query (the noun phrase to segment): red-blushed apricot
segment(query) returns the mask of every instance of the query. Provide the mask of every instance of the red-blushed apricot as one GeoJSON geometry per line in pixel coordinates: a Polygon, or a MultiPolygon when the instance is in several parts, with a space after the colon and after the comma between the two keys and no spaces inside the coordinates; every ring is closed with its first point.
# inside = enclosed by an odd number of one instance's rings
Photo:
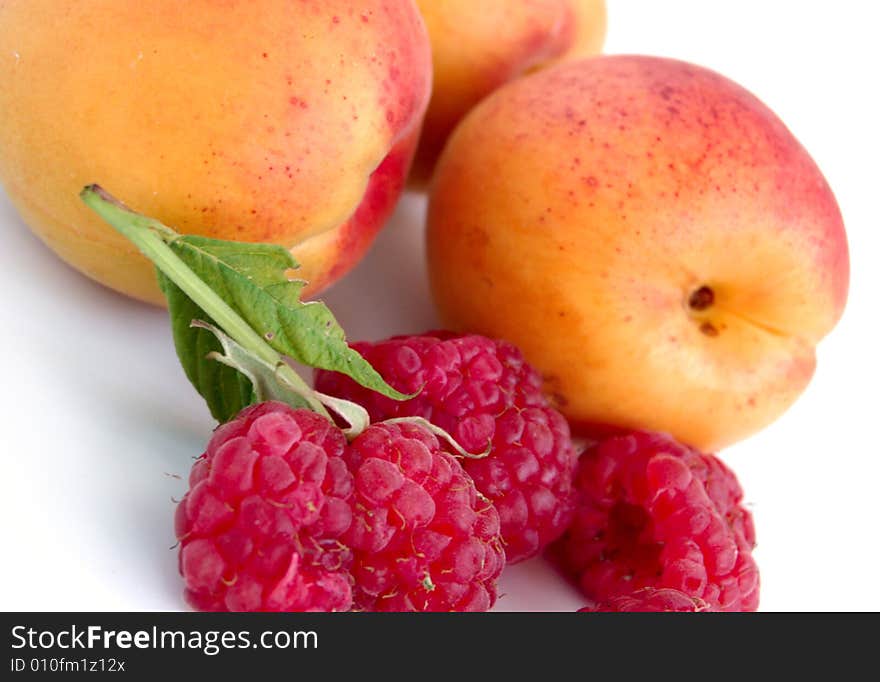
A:
{"type": "Polygon", "coordinates": [[[707,69],[668,59],[632,56],[585,59],[520,79],[493,93],[468,115],[450,139],[435,173],[428,217],[428,253],[432,290],[443,319],[454,329],[506,339],[522,347],[526,358],[543,373],[547,389],[577,431],[591,432],[608,428],[637,428],[666,432],[706,452],[728,445],[771,423],[799,396],[815,371],[815,345],[834,327],[846,304],[849,276],[848,246],[841,215],[831,189],[811,157],[775,114],[742,87],[707,69]]]}
{"type": "Polygon", "coordinates": [[[63,259],[96,280],[139,299],[161,302],[152,266],[79,201],[78,193],[85,184],[99,183],[134,209],[184,232],[244,241],[271,242],[294,248],[313,294],[352,268],[385,221],[403,187],[429,96],[431,77],[430,45],[424,25],[413,0],[328,0],[318,3],[260,0],[119,2],[115,0],[9,0],[0,6],[0,181],[27,223],[63,259]]]}

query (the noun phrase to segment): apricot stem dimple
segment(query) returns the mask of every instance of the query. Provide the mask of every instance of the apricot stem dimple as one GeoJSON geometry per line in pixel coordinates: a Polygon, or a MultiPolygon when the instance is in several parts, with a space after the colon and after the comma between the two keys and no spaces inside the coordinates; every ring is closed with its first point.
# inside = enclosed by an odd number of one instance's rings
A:
{"type": "Polygon", "coordinates": [[[688,305],[692,310],[701,311],[708,309],[714,302],[714,292],[710,287],[703,285],[691,293],[691,294],[688,300],[688,305]]]}

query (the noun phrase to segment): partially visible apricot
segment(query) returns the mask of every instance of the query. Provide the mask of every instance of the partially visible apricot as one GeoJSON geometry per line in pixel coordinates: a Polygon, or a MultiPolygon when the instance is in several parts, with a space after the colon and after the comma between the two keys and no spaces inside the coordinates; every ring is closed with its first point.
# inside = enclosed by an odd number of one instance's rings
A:
{"type": "Polygon", "coordinates": [[[604,42],[606,30],[606,0],[423,0],[417,0],[426,22],[431,40],[434,64],[434,89],[411,178],[413,186],[425,185],[446,140],[460,119],[485,96],[503,84],[527,72],[543,68],[559,61],[599,53],[604,42]]]}
{"type": "Polygon", "coordinates": [[[151,0],[145,3],[110,0],[4,0],[0,12],[0,181],[27,223],[62,258],[91,277],[126,294],[156,303],[161,300],[151,265],[77,199],[82,186],[97,182],[139,212],[155,217],[181,231],[228,239],[271,242],[294,248],[313,294],[342,275],[361,257],[390,212],[404,184],[429,96],[431,76],[430,48],[424,25],[413,0],[326,0],[318,4],[278,0],[151,0]]]}

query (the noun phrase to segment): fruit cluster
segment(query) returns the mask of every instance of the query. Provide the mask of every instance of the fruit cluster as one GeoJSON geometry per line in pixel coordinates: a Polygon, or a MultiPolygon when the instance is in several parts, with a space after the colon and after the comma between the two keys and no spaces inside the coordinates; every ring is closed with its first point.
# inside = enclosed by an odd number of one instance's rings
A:
{"type": "Polygon", "coordinates": [[[539,377],[513,345],[475,335],[428,334],[353,345],[399,391],[419,393],[403,402],[385,397],[336,372],[318,371],[316,389],[363,405],[374,423],[348,443],[340,427],[316,413],[271,401],[249,407],[219,429],[192,470],[190,490],[178,508],[177,532],[188,601],[197,608],[228,610],[305,610],[482,611],[496,603],[496,583],[504,565],[547,552],[602,610],[708,610],[755,610],[758,599],[758,573],[751,555],[755,535],[735,477],[720,461],[660,435],[641,432],[613,437],[587,448],[578,461],[566,421],[541,395],[539,377]],[[464,452],[459,454],[426,426],[429,421],[455,438],[464,452]]]}
{"type": "Polygon", "coordinates": [[[323,416],[277,402],[265,402],[249,407],[218,429],[191,472],[190,489],[178,507],[177,532],[181,545],[180,570],[185,579],[187,600],[196,608],[208,610],[336,611],[354,608],[374,610],[487,610],[496,599],[495,582],[504,564],[497,511],[477,490],[454,456],[445,450],[432,432],[415,423],[382,423],[370,426],[348,445],[342,431],[323,416]]]}
{"type": "Polygon", "coordinates": [[[199,2],[201,31],[189,30],[177,2],[95,3],[9,0],[0,3],[0,103],[0,178],[31,227],[68,262],[106,285],[137,298],[168,303],[175,345],[184,370],[220,425],[196,463],[175,520],[186,600],[204,610],[486,610],[494,606],[504,565],[544,555],[590,599],[589,611],[728,611],[757,609],[759,585],[753,524],[736,477],[713,453],[772,423],[804,390],[815,368],[815,345],[837,324],[846,303],[849,275],[846,235],[834,196],[814,161],[775,114],[742,87],[708,69],[667,58],[598,55],[605,35],[605,1],[416,0],[199,2]],[[406,185],[423,188],[428,180],[427,265],[435,307],[449,330],[350,345],[330,310],[308,298],[344,275],[365,253],[406,185]],[[74,190],[99,178],[155,219],[136,213],[93,184],[75,198],[74,190]],[[294,371],[296,362],[316,370],[313,387],[294,371]],[[95,82],[114,97],[96,96],[95,82]]]}

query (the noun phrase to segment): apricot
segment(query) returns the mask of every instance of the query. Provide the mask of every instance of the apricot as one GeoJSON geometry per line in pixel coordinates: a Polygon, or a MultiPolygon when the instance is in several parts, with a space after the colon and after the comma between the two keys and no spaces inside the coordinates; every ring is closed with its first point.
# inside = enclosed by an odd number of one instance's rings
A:
{"type": "Polygon", "coordinates": [[[123,293],[154,303],[161,300],[151,265],[80,202],[77,193],[86,184],[99,183],[136,210],[185,232],[244,241],[271,242],[291,247],[314,294],[344,274],[361,257],[385,221],[403,188],[431,88],[430,46],[423,22],[412,0],[327,0],[311,3],[270,0],[120,2],[116,0],[4,0],[0,12],[0,181],[26,222],[61,258],[91,277],[123,293]]]}
{"type": "Polygon", "coordinates": [[[706,451],[724,447],[772,423],[801,394],[815,370],[815,345],[835,326],[846,304],[849,276],[848,246],[842,218],[829,185],[805,149],[772,111],[742,87],[707,69],[668,59],[616,55],[583,60],[523,78],[495,92],[470,113],[452,136],[437,166],[429,207],[428,252],[432,290],[443,319],[453,328],[505,338],[521,346],[528,360],[544,373],[547,390],[581,434],[616,428],[659,429],[706,451]]]}
{"type": "Polygon", "coordinates": [[[434,67],[434,88],[411,176],[411,186],[425,186],[447,138],[458,122],[478,101],[503,84],[525,73],[549,66],[561,60],[596,54],[601,50],[606,34],[606,0],[430,0],[417,0],[426,22],[432,44],[434,67]]]}

